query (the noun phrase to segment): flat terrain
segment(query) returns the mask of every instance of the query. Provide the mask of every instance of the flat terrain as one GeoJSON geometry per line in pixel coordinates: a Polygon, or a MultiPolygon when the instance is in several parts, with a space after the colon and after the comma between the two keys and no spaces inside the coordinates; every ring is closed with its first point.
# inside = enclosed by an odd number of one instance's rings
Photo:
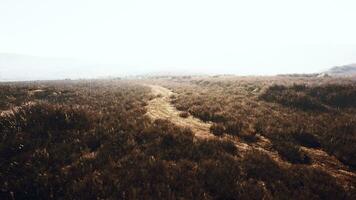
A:
{"type": "Polygon", "coordinates": [[[0,83],[0,193],[0,199],[356,199],[356,81],[352,79],[321,78],[304,76],[249,77],[224,76],[186,76],[182,77],[154,77],[137,80],[95,80],[0,83]]]}

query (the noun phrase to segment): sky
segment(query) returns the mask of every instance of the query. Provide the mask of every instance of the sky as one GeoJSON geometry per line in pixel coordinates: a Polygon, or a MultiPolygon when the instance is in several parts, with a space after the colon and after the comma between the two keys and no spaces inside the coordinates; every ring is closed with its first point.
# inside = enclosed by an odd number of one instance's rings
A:
{"type": "Polygon", "coordinates": [[[222,0],[175,0],[125,0],[63,0],[59,1],[49,0],[0,0],[0,53],[12,53],[45,57],[70,58],[92,63],[115,65],[113,70],[134,67],[144,70],[166,71],[173,70],[206,73],[232,73],[245,75],[252,74],[305,73],[321,71],[333,66],[356,63],[356,1],[352,0],[222,0]]]}

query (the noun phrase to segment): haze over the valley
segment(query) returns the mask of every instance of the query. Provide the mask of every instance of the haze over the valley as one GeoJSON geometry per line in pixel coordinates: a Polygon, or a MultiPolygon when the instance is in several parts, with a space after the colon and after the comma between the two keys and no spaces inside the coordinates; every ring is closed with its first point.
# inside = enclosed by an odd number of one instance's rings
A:
{"type": "Polygon", "coordinates": [[[42,0],[24,1],[1,0],[0,7],[0,80],[23,80],[103,77],[161,73],[263,75],[294,73],[315,73],[325,71],[332,67],[356,63],[356,28],[353,23],[356,18],[355,1],[349,0],[332,1],[318,0],[310,1],[304,0],[291,2],[283,0],[257,1],[208,1],[199,0],[191,1],[169,1],[163,0],[145,1],[141,0],[125,1],[108,0],[104,1],[81,0],[73,1],[66,0],[54,2],[42,0]]]}

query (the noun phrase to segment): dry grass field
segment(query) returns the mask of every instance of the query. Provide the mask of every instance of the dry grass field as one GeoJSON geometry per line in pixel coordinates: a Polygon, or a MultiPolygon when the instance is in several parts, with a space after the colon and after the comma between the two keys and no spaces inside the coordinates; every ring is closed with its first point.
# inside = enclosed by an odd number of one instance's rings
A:
{"type": "Polygon", "coordinates": [[[236,77],[232,76],[196,77],[187,76],[183,77],[160,77],[136,80],[98,80],[0,83],[0,199],[356,199],[356,79],[276,76],[272,77],[236,77]]]}

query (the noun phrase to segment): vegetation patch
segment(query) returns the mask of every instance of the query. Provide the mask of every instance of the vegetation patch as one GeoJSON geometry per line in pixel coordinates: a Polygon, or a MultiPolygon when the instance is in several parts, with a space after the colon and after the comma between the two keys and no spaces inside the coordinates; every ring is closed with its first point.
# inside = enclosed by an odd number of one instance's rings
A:
{"type": "MultiPolygon", "coordinates": [[[[167,120],[152,120],[147,117],[145,105],[153,97],[147,87],[130,82],[114,80],[98,81],[60,81],[33,83],[0,84],[1,88],[9,88],[0,91],[3,112],[0,117],[0,186],[0,199],[252,199],[292,199],[297,197],[301,199],[354,199],[355,190],[324,170],[308,165],[310,158],[301,150],[300,146],[323,149],[349,166],[355,166],[355,116],[351,106],[341,107],[346,111],[342,113],[336,111],[308,112],[298,109],[288,110],[281,104],[271,104],[265,101],[259,101],[260,90],[268,88],[265,82],[257,80],[249,81],[243,79],[239,81],[222,80],[218,78],[198,80],[196,78],[174,79],[184,86],[179,87],[171,86],[177,93],[173,103],[183,111],[203,120],[214,122],[210,131],[218,136],[224,133],[240,137],[242,142],[254,141],[256,132],[271,140],[272,146],[290,165],[282,165],[261,150],[239,151],[234,142],[226,140],[222,137],[210,138],[206,140],[196,138],[191,130],[176,126],[167,120]]],[[[302,87],[295,90],[301,91],[326,106],[335,107],[323,100],[319,100],[302,87]]]]}
{"type": "Polygon", "coordinates": [[[292,86],[274,85],[268,88],[264,93],[260,95],[260,98],[266,101],[279,103],[285,106],[301,109],[305,111],[325,111],[327,108],[327,106],[335,108],[350,108],[348,107],[356,108],[356,86],[352,85],[344,85],[328,84],[324,86],[313,86],[299,85],[297,84],[292,86]]]}

